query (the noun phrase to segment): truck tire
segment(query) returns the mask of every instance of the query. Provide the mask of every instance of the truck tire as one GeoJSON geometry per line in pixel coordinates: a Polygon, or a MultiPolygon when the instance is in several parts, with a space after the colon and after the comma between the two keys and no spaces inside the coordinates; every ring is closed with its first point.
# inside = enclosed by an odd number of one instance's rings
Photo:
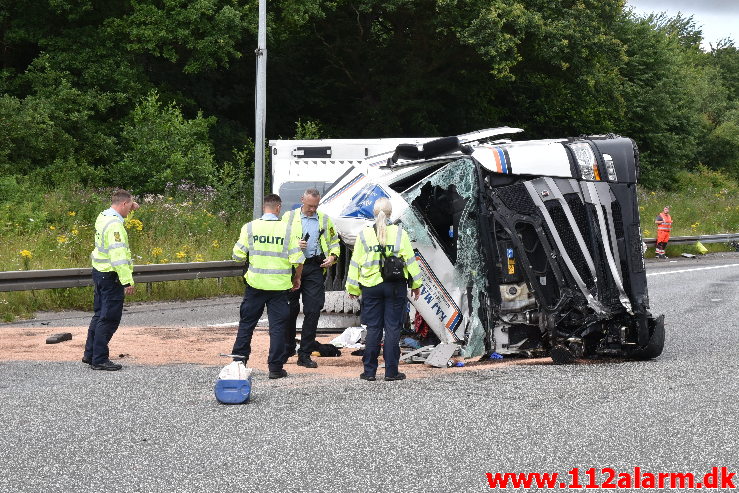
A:
{"type": "Polygon", "coordinates": [[[664,315],[662,315],[654,320],[654,327],[649,341],[646,346],[639,348],[632,352],[631,358],[637,360],[646,360],[658,357],[663,351],[665,338],[664,315]]]}

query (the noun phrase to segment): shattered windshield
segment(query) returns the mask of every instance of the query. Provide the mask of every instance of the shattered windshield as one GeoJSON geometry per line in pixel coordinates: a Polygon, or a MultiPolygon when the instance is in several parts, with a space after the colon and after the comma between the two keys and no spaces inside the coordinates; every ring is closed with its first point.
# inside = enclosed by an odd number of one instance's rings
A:
{"type": "Polygon", "coordinates": [[[464,288],[462,303],[469,313],[465,333],[466,344],[463,349],[464,358],[484,354],[485,329],[479,317],[480,298],[479,293],[487,291],[487,281],[477,222],[477,200],[478,193],[475,162],[468,158],[461,158],[448,164],[417,183],[402,194],[411,206],[400,219],[412,239],[418,244],[431,246],[438,243],[454,266],[454,278],[457,285],[464,288]]]}

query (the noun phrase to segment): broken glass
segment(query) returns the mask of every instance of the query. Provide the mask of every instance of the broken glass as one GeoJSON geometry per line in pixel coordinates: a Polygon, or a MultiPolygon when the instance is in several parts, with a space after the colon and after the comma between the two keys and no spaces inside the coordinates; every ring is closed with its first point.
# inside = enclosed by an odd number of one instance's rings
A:
{"type": "Polygon", "coordinates": [[[468,158],[461,158],[448,164],[419,182],[402,194],[411,207],[404,214],[401,219],[412,240],[425,245],[441,245],[453,265],[455,282],[463,292],[462,305],[466,310],[465,344],[461,348],[463,357],[481,356],[485,350],[484,344],[486,329],[479,317],[480,299],[479,293],[488,291],[487,278],[477,222],[477,172],[474,162],[468,158]]]}

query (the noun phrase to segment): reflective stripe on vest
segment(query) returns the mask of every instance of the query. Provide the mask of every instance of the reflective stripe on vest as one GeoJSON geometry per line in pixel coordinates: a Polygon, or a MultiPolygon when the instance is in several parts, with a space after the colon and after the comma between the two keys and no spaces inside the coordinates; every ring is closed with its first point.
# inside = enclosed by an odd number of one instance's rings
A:
{"type": "Polygon", "coordinates": [[[657,230],[660,231],[670,231],[671,229],[671,223],[672,225],[671,217],[667,218],[662,214],[664,213],[660,213],[659,216],[660,217],[662,221],[661,223],[657,225],[657,230]]]}
{"type": "Polygon", "coordinates": [[[331,240],[329,236],[328,225],[328,216],[324,214],[318,213],[320,219],[322,219],[321,224],[323,232],[319,241],[319,248],[323,249],[324,244],[326,250],[321,252],[327,255],[333,246],[329,245],[331,240]],[[323,245],[321,244],[321,240],[323,240],[323,245]]]}
{"type": "Polygon", "coordinates": [[[127,265],[132,265],[132,260],[128,259],[117,260],[113,262],[109,259],[103,259],[95,257],[93,252],[90,257],[93,262],[109,264],[114,267],[120,265],[129,264],[127,265]]]}
{"type": "Polygon", "coordinates": [[[113,224],[117,222],[122,223],[124,222],[119,219],[120,218],[114,217],[109,221],[108,221],[102,229],[100,234],[101,238],[101,243],[95,245],[99,253],[104,254],[108,253],[111,249],[116,248],[122,246],[128,247],[127,243],[117,243],[111,244],[108,248],[104,248],[105,234],[108,228],[113,224]]]}
{"type": "Polygon", "coordinates": [[[366,240],[364,236],[364,231],[365,233],[366,229],[363,229],[359,234],[359,238],[361,241],[365,252],[369,252],[369,248],[366,240]]]}
{"type": "Polygon", "coordinates": [[[286,275],[284,274],[291,275],[292,273],[292,268],[286,269],[275,269],[255,268],[250,265],[249,272],[260,274],[266,274],[271,275],[269,274],[286,275]]]}

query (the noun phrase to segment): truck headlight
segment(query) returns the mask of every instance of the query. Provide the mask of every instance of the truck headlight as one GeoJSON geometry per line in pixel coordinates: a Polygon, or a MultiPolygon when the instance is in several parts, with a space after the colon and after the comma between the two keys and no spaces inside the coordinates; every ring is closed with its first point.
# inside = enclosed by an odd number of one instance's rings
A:
{"type": "Polygon", "coordinates": [[[617,176],[615,167],[612,156],[608,154],[603,154],[603,156],[607,173],[608,180],[613,182],[617,182],[617,176]]]}
{"type": "Polygon", "coordinates": [[[583,180],[595,180],[600,181],[601,179],[599,172],[595,155],[590,145],[584,142],[568,144],[573,153],[580,169],[583,180]]]}

